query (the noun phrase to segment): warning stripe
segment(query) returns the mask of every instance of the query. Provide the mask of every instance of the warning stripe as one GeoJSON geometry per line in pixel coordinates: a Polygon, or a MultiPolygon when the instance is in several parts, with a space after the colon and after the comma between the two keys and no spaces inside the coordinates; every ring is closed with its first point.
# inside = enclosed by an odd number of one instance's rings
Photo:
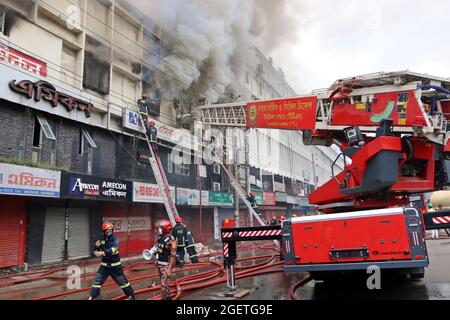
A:
{"type": "Polygon", "coordinates": [[[228,247],[228,243],[224,243],[223,247],[224,257],[228,257],[229,256],[228,247]]]}
{"type": "Polygon", "coordinates": [[[450,223],[450,216],[443,216],[445,217],[440,217],[432,218],[433,223],[436,224],[445,224],[450,223]]]}
{"type": "Polygon", "coordinates": [[[232,236],[232,232],[224,232],[226,233],[222,233],[222,237],[225,238],[231,238],[232,236]]]}
{"type": "Polygon", "coordinates": [[[249,231],[239,232],[239,237],[245,238],[246,237],[251,237],[270,236],[281,235],[281,230],[263,230],[259,231],[249,231]]]}

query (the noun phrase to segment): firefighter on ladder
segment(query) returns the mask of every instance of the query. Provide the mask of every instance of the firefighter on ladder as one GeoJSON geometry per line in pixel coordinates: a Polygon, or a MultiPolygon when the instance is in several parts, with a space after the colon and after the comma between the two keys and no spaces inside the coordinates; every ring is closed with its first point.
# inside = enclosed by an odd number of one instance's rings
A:
{"type": "Polygon", "coordinates": [[[174,237],[171,233],[173,228],[171,223],[167,220],[162,220],[157,223],[158,232],[158,236],[157,241],[153,247],[150,251],[151,256],[156,255],[157,265],[161,283],[162,300],[173,300],[170,293],[169,282],[169,277],[171,276],[173,267],[174,267],[176,259],[176,251],[177,253],[176,241],[174,237]]]}
{"type": "Polygon", "coordinates": [[[194,238],[191,231],[189,229],[187,232],[186,247],[186,249],[189,255],[189,260],[190,258],[191,263],[199,263],[198,252],[197,254],[194,238]]]}
{"type": "Polygon", "coordinates": [[[183,221],[181,217],[176,217],[175,219],[176,225],[173,227],[172,234],[175,238],[177,243],[177,259],[176,266],[181,268],[184,264],[185,250],[187,238],[188,237],[187,233],[188,231],[186,226],[182,223],[183,221]]]}
{"type": "Polygon", "coordinates": [[[134,300],[134,291],[123,271],[121,264],[119,253],[119,238],[113,234],[114,226],[112,223],[104,223],[102,226],[102,230],[104,234],[103,239],[96,242],[94,253],[96,257],[101,257],[102,259],[101,265],[97,272],[94,280],[89,298],[89,300],[93,300],[99,296],[101,287],[110,275],[119,286],[127,297],[127,300],[134,300]]]}

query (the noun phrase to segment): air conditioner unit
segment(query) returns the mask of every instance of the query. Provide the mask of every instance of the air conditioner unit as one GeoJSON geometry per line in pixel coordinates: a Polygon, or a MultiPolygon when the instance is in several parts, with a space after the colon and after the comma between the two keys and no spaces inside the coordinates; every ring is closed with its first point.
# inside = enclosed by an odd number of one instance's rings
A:
{"type": "Polygon", "coordinates": [[[221,192],[221,184],[217,182],[213,182],[213,191],[219,192],[220,190],[221,192]]]}
{"type": "Polygon", "coordinates": [[[220,168],[221,170],[220,164],[215,163],[213,166],[213,173],[216,174],[220,174],[221,172],[220,168]]]}

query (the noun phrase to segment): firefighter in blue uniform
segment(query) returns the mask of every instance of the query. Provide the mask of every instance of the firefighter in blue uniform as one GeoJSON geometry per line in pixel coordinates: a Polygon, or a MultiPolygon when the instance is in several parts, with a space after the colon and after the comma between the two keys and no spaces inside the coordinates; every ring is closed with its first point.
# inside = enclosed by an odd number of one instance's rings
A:
{"type": "Polygon", "coordinates": [[[172,224],[167,220],[162,220],[157,223],[158,231],[158,236],[157,241],[151,250],[150,249],[151,256],[155,255],[161,283],[162,300],[172,300],[170,292],[169,281],[169,277],[171,276],[173,267],[176,261],[176,252],[177,250],[175,237],[171,234],[172,230],[172,224]]]}
{"type": "Polygon", "coordinates": [[[187,232],[186,247],[186,249],[189,255],[189,260],[190,258],[191,263],[199,263],[199,259],[198,254],[196,250],[194,238],[192,233],[189,229],[187,232]]]}
{"type": "Polygon", "coordinates": [[[177,261],[176,266],[179,267],[183,267],[184,263],[185,251],[186,242],[187,238],[187,233],[188,231],[185,225],[182,223],[183,221],[181,217],[176,217],[175,219],[176,225],[173,227],[172,234],[175,237],[177,246],[177,261]]]}
{"type": "Polygon", "coordinates": [[[102,259],[101,265],[97,272],[94,280],[89,298],[89,300],[93,300],[99,296],[101,287],[110,275],[119,286],[127,297],[127,300],[134,300],[134,291],[123,271],[119,254],[119,238],[113,235],[114,225],[111,223],[104,223],[102,226],[102,230],[104,235],[103,239],[96,242],[94,253],[96,257],[101,257],[102,259]]]}

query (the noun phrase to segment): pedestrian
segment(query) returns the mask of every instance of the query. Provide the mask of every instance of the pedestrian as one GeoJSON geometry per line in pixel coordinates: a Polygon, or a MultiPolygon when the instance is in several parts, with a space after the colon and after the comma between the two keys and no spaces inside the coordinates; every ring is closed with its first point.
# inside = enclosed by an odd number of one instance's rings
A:
{"type": "Polygon", "coordinates": [[[172,233],[176,240],[177,250],[177,259],[176,266],[182,268],[184,264],[185,250],[186,243],[187,239],[187,233],[188,231],[186,226],[182,223],[183,219],[180,217],[176,217],[175,220],[176,224],[173,228],[172,233]]]}
{"type": "Polygon", "coordinates": [[[114,226],[112,223],[105,223],[102,225],[103,239],[96,242],[94,253],[96,257],[102,258],[101,265],[94,279],[90,295],[88,300],[94,300],[99,296],[101,287],[110,275],[119,286],[127,297],[127,300],[135,300],[134,291],[123,271],[119,254],[119,238],[113,234],[114,226]]]}
{"type": "Polygon", "coordinates": [[[158,236],[157,240],[155,244],[150,251],[151,255],[155,255],[161,284],[161,288],[162,300],[172,300],[170,292],[169,283],[169,279],[172,274],[172,271],[176,261],[176,253],[177,251],[176,240],[171,233],[173,228],[171,223],[167,220],[162,220],[157,223],[158,232],[158,236]]]}
{"type": "Polygon", "coordinates": [[[192,264],[193,262],[194,264],[199,263],[199,261],[198,252],[197,254],[194,238],[192,233],[189,229],[187,232],[186,247],[186,249],[189,255],[189,258],[192,264]]]}
{"type": "Polygon", "coordinates": [[[272,216],[270,223],[270,225],[278,225],[279,223],[276,216],[272,216]]]}

